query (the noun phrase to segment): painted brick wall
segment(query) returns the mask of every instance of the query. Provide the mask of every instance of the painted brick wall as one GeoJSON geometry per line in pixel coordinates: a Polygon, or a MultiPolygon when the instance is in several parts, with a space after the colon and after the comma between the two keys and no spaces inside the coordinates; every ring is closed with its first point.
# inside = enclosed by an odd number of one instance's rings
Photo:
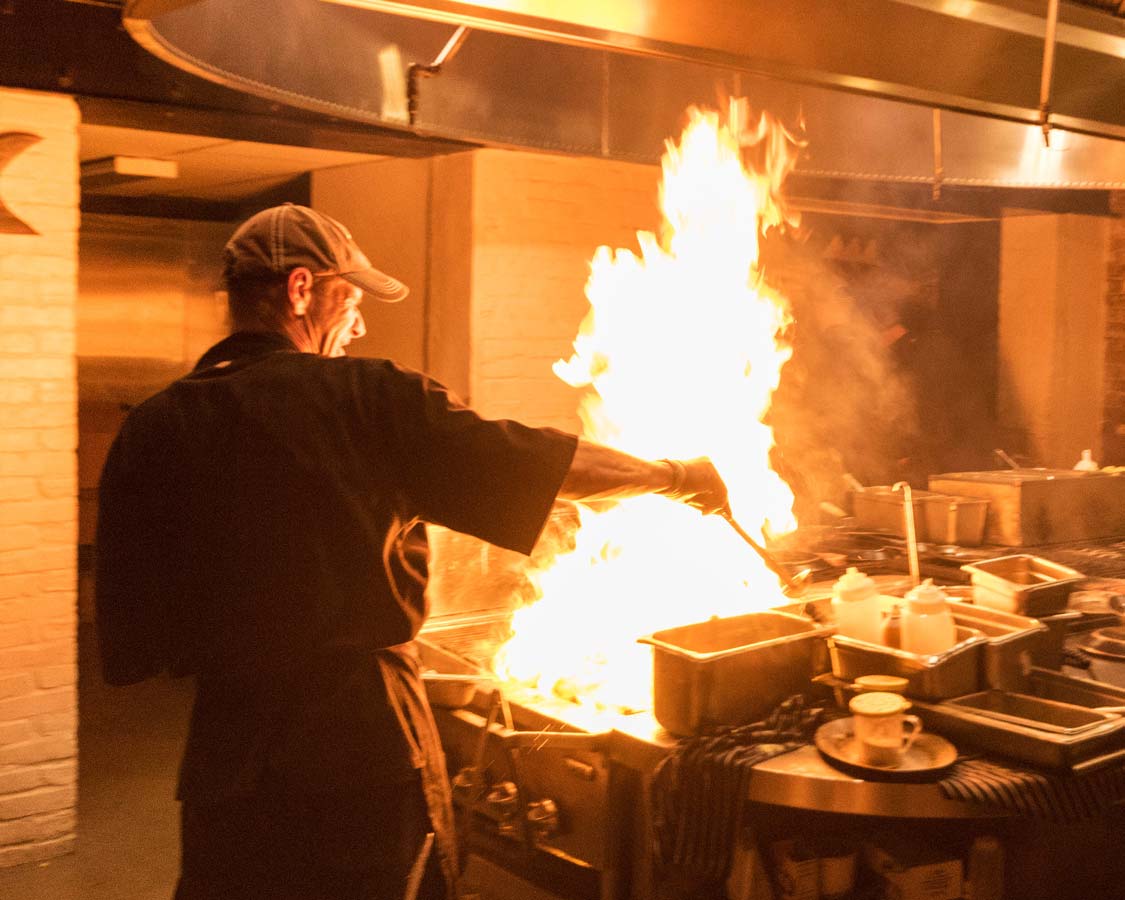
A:
{"type": "Polygon", "coordinates": [[[658,225],[657,190],[660,170],[653,166],[501,150],[478,150],[473,166],[472,333],[471,392],[474,405],[488,416],[507,417],[574,430],[579,428],[576,393],[551,372],[553,361],[570,356],[573,337],[588,307],[583,290],[589,272],[587,264],[599,244],[636,249],[636,230],[652,230],[658,225]]]}
{"type": "Polygon", "coordinates": [[[1106,306],[1107,326],[1105,414],[1105,430],[1103,438],[1103,464],[1125,465],[1125,192],[1115,192],[1111,199],[1111,207],[1116,216],[1110,223],[1107,275],[1106,306]]]}
{"type": "Polygon", "coordinates": [[[76,624],[76,449],[75,308],[78,228],[77,107],[70,98],[0,88],[0,133],[25,130],[43,138],[12,161],[0,175],[0,198],[39,235],[0,234],[0,867],[44,859],[69,851],[74,841],[77,763],[76,624]]]}
{"type": "MultiPolygon", "coordinates": [[[[658,167],[488,148],[448,159],[440,168],[441,198],[469,195],[467,296],[459,300],[468,307],[468,327],[448,329],[451,339],[468,343],[467,395],[473,407],[486,416],[579,431],[578,393],[553,375],[552,366],[558,358],[569,358],[577,329],[589,306],[584,293],[589,261],[599,245],[636,249],[636,231],[653,229],[658,225],[657,190],[660,174],[658,167]]],[[[522,575],[526,558],[455,533],[431,529],[435,560],[430,591],[434,615],[499,606],[508,598],[513,604],[527,585],[522,575]]],[[[437,361],[457,354],[435,347],[430,354],[437,361]]],[[[437,314],[449,314],[441,302],[434,307],[437,314]]],[[[442,247],[444,260],[450,248],[449,240],[442,247]]]]}

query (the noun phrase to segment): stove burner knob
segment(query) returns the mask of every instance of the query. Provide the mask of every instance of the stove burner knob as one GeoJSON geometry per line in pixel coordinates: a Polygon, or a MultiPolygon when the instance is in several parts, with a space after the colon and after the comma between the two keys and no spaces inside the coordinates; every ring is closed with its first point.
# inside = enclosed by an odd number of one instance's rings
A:
{"type": "Polygon", "coordinates": [[[472,766],[465,766],[451,780],[452,791],[455,802],[466,805],[472,805],[485,792],[486,784],[479,769],[472,766]]]}
{"type": "Polygon", "coordinates": [[[485,798],[486,803],[497,816],[499,833],[509,837],[520,837],[519,810],[519,798],[517,786],[512,781],[505,781],[497,784],[489,790],[485,798]]]}
{"type": "Polygon", "coordinates": [[[559,829],[559,811],[556,803],[549,798],[545,798],[528,804],[527,818],[535,834],[537,839],[544,839],[557,833],[559,829]]]}

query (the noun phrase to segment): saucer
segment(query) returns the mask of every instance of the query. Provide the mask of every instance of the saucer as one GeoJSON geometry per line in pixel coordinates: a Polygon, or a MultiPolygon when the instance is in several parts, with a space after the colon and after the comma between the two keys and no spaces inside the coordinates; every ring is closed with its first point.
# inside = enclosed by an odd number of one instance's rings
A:
{"type": "Polygon", "coordinates": [[[922,732],[904,754],[900,762],[892,767],[874,766],[861,761],[859,744],[854,737],[852,716],[829,721],[818,729],[814,738],[815,745],[825,759],[836,767],[867,780],[888,781],[936,781],[956,761],[957,751],[953,744],[938,735],[922,732]]]}

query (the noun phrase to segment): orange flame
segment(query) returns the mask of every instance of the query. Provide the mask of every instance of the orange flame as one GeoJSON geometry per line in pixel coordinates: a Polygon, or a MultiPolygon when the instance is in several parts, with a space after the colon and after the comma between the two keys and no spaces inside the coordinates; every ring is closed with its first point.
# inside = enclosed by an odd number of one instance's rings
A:
{"type": "MultiPolygon", "coordinates": [[[[795,163],[800,143],[767,115],[750,124],[745,100],[734,100],[724,119],[718,112],[693,109],[679,144],[668,143],[662,166],[662,234],[638,233],[639,253],[600,247],[594,256],[586,291],[591,307],[574,342],[574,356],[555,365],[555,373],[572,386],[589,388],[579,408],[587,437],[646,458],[710,456],[728,484],[734,515],[751,531],[763,525],[778,535],[794,528],[792,491],[768,465],[773,432],[762,422],[790,351],[782,335],[790,321],[787,302],[760,282],[758,267],[759,237],[767,228],[796,223],[779,198],[782,182],[795,163]]],[[[513,636],[495,660],[498,673],[545,691],[567,684],[567,693],[605,707],[649,708],[651,697],[651,650],[636,638],[666,627],[773,606],[784,600],[777,579],[724,522],[658,496],[626,501],[604,512],[582,508],[575,549],[535,576],[542,599],[514,614],[513,636]]]]}

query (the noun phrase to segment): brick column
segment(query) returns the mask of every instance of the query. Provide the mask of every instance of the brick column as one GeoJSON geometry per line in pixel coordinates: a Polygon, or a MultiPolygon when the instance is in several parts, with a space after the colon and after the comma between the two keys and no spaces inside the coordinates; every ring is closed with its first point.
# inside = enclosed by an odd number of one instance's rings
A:
{"type": "Polygon", "coordinates": [[[77,109],[71,98],[0,88],[0,134],[25,131],[41,138],[0,169],[0,202],[38,234],[13,233],[0,216],[0,867],[46,859],[74,848],[77,764],[76,617],[76,445],[75,310],[78,224],[77,109]]]}
{"type": "Polygon", "coordinates": [[[1110,224],[1106,297],[1107,332],[1106,343],[1105,428],[1103,439],[1103,465],[1125,465],[1125,191],[1114,192],[1111,198],[1111,208],[1115,215],[1110,224]]]}

